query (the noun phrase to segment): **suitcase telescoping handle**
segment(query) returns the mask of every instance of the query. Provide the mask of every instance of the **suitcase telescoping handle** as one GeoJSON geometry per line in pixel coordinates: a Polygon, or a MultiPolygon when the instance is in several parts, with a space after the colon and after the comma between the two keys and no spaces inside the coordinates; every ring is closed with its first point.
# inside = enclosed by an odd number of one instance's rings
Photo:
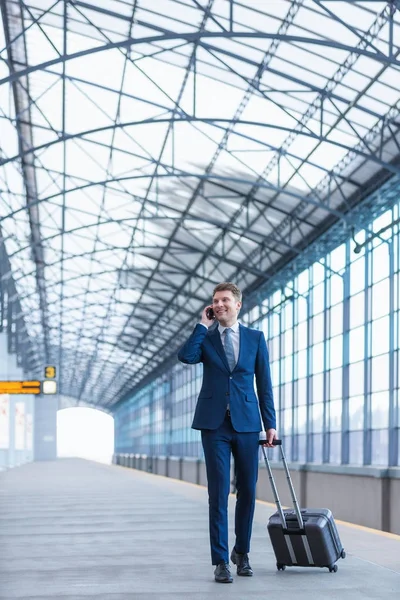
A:
{"type": "MultiPolygon", "coordinates": [[[[281,440],[275,439],[272,445],[279,446],[282,460],[293,503],[300,529],[304,528],[303,520],[293,485],[281,440]]],[[[276,505],[282,522],[282,526],[286,529],[286,521],[280,500],[275,482],[265,446],[265,440],[260,440],[264,457],[276,505]]]]}

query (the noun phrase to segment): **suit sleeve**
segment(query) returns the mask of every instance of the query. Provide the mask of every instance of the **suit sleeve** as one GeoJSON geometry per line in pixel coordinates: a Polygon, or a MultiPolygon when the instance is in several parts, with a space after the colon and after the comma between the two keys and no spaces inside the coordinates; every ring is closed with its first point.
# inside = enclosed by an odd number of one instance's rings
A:
{"type": "Polygon", "coordinates": [[[256,361],[256,366],[255,373],[257,390],[261,415],[265,430],[267,430],[271,428],[276,429],[276,415],[274,405],[270,367],[269,360],[269,355],[264,335],[261,331],[256,361]]]}
{"type": "Polygon", "coordinates": [[[194,364],[202,362],[202,345],[205,338],[207,334],[208,330],[204,325],[197,324],[191,335],[184,345],[182,346],[178,352],[178,359],[182,362],[188,364],[194,364]]]}

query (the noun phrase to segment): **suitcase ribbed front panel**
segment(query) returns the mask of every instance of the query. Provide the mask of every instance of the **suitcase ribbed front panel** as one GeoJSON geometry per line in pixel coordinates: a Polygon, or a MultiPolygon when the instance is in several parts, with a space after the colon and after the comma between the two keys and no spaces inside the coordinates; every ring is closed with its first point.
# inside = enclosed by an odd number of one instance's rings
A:
{"type": "Polygon", "coordinates": [[[286,530],[282,527],[281,520],[278,512],[271,516],[268,526],[269,535],[276,557],[277,563],[289,566],[309,566],[328,567],[338,560],[342,547],[331,512],[327,509],[309,509],[301,510],[304,522],[304,531],[299,530],[297,519],[292,510],[284,511],[288,518],[286,530]]]}

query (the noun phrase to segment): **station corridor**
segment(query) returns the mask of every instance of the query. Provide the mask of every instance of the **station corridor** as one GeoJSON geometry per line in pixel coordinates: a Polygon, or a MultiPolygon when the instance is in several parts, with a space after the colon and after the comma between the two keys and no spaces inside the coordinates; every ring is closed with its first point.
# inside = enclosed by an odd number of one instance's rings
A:
{"type": "MultiPolygon", "coordinates": [[[[338,526],[347,555],[345,560],[338,560],[338,573],[331,573],[326,569],[288,568],[284,572],[277,572],[266,526],[275,506],[257,500],[250,557],[254,573],[254,578],[238,578],[233,566],[234,585],[220,585],[215,583],[209,557],[207,491],[205,487],[115,465],[108,465],[80,459],[60,459],[52,462],[31,463],[0,473],[0,600],[43,600],[171,600],[188,599],[195,600],[271,598],[307,600],[311,594],[318,600],[337,598],[344,600],[398,600],[400,587],[400,536],[339,522],[338,526]]],[[[230,539],[233,540],[233,513],[235,498],[232,493],[229,500],[230,520],[230,539]]]]}

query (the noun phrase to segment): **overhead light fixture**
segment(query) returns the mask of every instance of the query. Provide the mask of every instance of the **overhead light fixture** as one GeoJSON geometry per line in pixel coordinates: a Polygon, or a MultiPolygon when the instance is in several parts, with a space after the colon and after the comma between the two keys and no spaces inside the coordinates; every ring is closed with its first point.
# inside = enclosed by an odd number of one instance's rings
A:
{"type": "Polygon", "coordinates": [[[377,232],[374,233],[365,239],[364,242],[360,243],[355,240],[355,231],[353,226],[352,231],[352,238],[355,243],[353,250],[354,254],[360,254],[362,250],[368,243],[372,241],[376,238],[380,238],[383,241],[390,243],[390,241],[380,237],[381,235],[391,228],[400,223],[400,218],[399,218],[392,222],[388,225],[382,228],[377,232]]]}
{"type": "Polygon", "coordinates": [[[42,384],[42,393],[45,394],[56,394],[57,392],[57,382],[53,380],[44,380],[42,384]]]}

